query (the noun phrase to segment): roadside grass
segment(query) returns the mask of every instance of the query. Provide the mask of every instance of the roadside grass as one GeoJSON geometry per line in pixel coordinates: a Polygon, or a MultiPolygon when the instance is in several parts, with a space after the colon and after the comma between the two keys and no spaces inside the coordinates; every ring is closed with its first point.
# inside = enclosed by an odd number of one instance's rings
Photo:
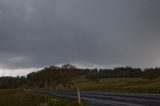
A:
{"type": "Polygon", "coordinates": [[[85,106],[85,104],[83,103],[80,105],[76,102],[78,101],[70,101],[66,99],[62,99],[52,98],[47,101],[49,102],[47,102],[41,106],[85,106]]]}
{"type": "Polygon", "coordinates": [[[0,106],[39,106],[47,101],[49,97],[47,96],[35,94],[33,94],[30,92],[24,92],[20,90],[2,90],[4,91],[0,91],[0,106]]]}
{"type": "Polygon", "coordinates": [[[53,98],[45,95],[36,94],[29,92],[18,90],[1,90],[0,93],[0,106],[85,106],[83,105],[78,105],[77,101],[70,100],[57,98],[53,98]]]}
{"type": "Polygon", "coordinates": [[[78,88],[85,91],[102,91],[119,92],[125,92],[142,93],[160,93],[160,80],[158,79],[153,81],[140,78],[105,78],[107,79],[102,79],[98,82],[93,81],[85,79],[78,80],[74,81],[74,86],[73,84],[72,89],[74,89],[78,88]]]}

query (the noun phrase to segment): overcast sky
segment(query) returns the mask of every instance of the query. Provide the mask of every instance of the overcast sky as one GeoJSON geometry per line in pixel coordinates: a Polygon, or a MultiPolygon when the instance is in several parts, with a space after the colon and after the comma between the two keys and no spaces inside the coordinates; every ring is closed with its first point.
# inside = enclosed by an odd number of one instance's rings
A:
{"type": "Polygon", "coordinates": [[[25,74],[34,70],[45,66],[69,63],[75,64],[81,67],[102,67],[111,68],[117,66],[128,66],[144,68],[151,67],[156,67],[160,66],[160,0],[0,0],[0,76],[5,75],[12,75],[25,74]]]}

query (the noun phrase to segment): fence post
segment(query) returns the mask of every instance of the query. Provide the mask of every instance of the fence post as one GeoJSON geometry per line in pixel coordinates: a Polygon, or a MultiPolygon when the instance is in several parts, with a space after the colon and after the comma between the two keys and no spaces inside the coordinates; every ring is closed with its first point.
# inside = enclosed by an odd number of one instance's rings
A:
{"type": "Polygon", "coordinates": [[[77,93],[78,103],[81,104],[81,102],[80,91],[81,90],[77,89],[77,93]]]}

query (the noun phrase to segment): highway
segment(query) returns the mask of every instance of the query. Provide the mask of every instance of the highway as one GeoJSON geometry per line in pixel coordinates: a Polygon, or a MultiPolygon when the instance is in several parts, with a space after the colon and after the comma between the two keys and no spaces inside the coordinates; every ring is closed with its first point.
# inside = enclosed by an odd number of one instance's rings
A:
{"type": "MultiPolygon", "coordinates": [[[[132,93],[122,93],[108,92],[86,91],[82,91],[81,94],[81,100],[86,102],[87,104],[87,106],[160,106],[160,94],[150,94],[132,93]]],[[[59,97],[71,99],[77,99],[77,95],[76,92],[69,92],[59,91],[54,92],[42,90],[37,90],[32,92],[38,93],[45,94],[56,97],[59,97]]]]}

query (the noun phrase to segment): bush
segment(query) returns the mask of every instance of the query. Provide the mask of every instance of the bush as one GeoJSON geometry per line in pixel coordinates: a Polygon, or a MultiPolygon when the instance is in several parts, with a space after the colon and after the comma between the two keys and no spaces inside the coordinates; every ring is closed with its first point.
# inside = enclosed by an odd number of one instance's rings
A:
{"type": "Polygon", "coordinates": [[[160,68],[151,68],[149,69],[145,69],[143,73],[143,78],[151,80],[158,79],[156,78],[160,77],[160,68]]]}
{"type": "Polygon", "coordinates": [[[99,81],[100,77],[101,79],[101,75],[97,72],[92,72],[87,75],[86,76],[87,79],[94,81],[97,81],[95,82],[99,81]]]}

